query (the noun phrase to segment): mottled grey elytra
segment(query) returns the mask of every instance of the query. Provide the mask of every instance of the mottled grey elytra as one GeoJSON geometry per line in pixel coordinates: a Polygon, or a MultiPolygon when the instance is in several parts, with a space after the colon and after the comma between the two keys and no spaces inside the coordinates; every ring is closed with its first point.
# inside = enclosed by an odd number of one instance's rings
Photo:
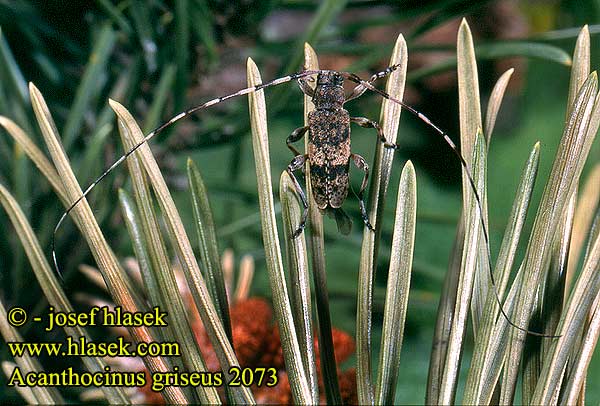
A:
{"type": "MultiPolygon", "coordinates": [[[[359,202],[361,215],[366,226],[373,231],[373,228],[367,214],[363,197],[364,191],[368,183],[369,166],[362,156],[351,152],[350,129],[351,121],[361,126],[377,129],[380,138],[389,148],[396,148],[393,144],[387,143],[381,129],[377,123],[362,117],[351,117],[343,106],[346,101],[355,98],[367,89],[359,84],[349,98],[345,97],[343,88],[344,78],[343,74],[335,71],[323,71],[317,75],[316,85],[314,89],[303,79],[299,79],[301,90],[311,98],[316,108],[308,114],[308,125],[294,130],[287,139],[287,145],[295,155],[287,170],[304,205],[303,215],[298,229],[294,231],[293,237],[300,235],[306,223],[308,206],[307,198],[294,174],[296,170],[304,169],[306,160],[308,160],[310,169],[310,181],[314,199],[319,209],[324,210],[328,208],[339,209],[348,195],[350,162],[352,161],[364,174],[362,183],[357,195],[359,202]],[[305,154],[301,154],[292,144],[302,138],[308,132],[308,147],[305,154]]],[[[390,68],[373,76],[370,81],[389,74],[394,68],[390,68]]]]}

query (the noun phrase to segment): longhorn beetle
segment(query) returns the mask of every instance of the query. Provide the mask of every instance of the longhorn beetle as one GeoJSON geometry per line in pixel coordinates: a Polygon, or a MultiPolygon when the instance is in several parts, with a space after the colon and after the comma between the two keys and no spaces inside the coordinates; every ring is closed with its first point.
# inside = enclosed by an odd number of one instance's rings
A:
{"type": "Polygon", "coordinates": [[[315,108],[309,115],[309,125],[295,129],[287,139],[287,145],[295,156],[286,169],[302,202],[304,208],[299,228],[293,232],[292,238],[297,238],[302,232],[306,223],[308,211],[308,202],[306,196],[293,172],[301,169],[308,158],[310,166],[313,195],[319,209],[323,210],[329,207],[335,209],[339,208],[347,196],[349,183],[348,175],[350,160],[365,173],[358,195],[361,215],[366,227],[374,231],[367,214],[363,197],[368,180],[368,166],[364,158],[350,151],[350,123],[354,123],[362,127],[376,129],[379,140],[386,148],[397,149],[399,145],[387,142],[382,129],[378,123],[363,117],[350,117],[348,111],[343,108],[343,104],[362,95],[369,90],[402,107],[432,128],[443,138],[457,157],[466,174],[477,205],[484,242],[486,246],[489,275],[500,311],[512,327],[532,335],[548,338],[556,338],[561,336],[547,335],[532,331],[514,324],[504,310],[496,289],[491,264],[491,255],[489,251],[489,234],[484,219],[482,202],[469,167],[456,145],[446,133],[423,114],[402,101],[373,86],[373,82],[390,74],[401,65],[393,65],[375,74],[367,82],[354,73],[329,70],[306,70],[243,89],[231,94],[215,98],[178,114],[152,131],[141,141],[115,161],[95,180],[84,191],[62,214],[54,229],[52,240],[52,256],[56,271],[60,275],[55,246],[55,237],[61,225],[72,210],[90,193],[93,188],[140,147],[168,127],[195,112],[215,105],[229,99],[295,80],[304,94],[312,98],[315,108]],[[291,144],[302,138],[308,130],[309,135],[308,150],[306,154],[302,154],[291,144]],[[357,84],[348,98],[345,98],[343,85],[345,79],[357,84]],[[313,89],[305,78],[317,75],[317,86],[313,89]]]}

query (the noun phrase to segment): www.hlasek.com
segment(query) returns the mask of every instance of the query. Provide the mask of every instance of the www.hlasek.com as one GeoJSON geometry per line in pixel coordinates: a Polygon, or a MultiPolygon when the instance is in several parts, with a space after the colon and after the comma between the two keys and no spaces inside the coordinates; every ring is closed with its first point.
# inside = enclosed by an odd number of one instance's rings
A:
{"type": "MultiPolygon", "coordinates": [[[[171,370],[150,373],[150,382],[144,371],[114,371],[107,365],[103,371],[85,372],[76,371],[71,367],[59,372],[31,371],[16,365],[7,382],[7,386],[76,386],[89,387],[118,386],[141,387],[149,384],[153,391],[160,392],[167,386],[221,386],[225,383],[230,386],[275,386],[277,382],[277,370],[273,368],[229,368],[227,380],[222,372],[180,371],[177,365],[171,370]]],[[[96,342],[84,337],[67,336],[65,342],[7,342],[9,352],[14,358],[47,356],[57,357],[181,357],[180,345],[176,342],[140,342],[135,344],[121,337],[111,342],[96,342]]],[[[64,327],[68,333],[75,326],[83,327],[100,325],[115,327],[167,327],[167,313],[154,306],[153,311],[130,313],[125,311],[120,307],[94,307],[85,313],[69,312],[55,312],[51,306],[45,318],[33,317],[32,322],[45,323],[44,332],[64,327]]],[[[21,307],[14,307],[8,312],[7,319],[13,327],[23,326],[27,321],[27,313],[21,307]]]]}

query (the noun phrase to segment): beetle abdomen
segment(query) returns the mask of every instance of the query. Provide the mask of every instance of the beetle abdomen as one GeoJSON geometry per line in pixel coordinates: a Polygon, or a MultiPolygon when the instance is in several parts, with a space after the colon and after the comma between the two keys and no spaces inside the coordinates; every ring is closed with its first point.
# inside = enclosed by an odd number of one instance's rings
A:
{"type": "Polygon", "coordinates": [[[348,112],[344,109],[334,110],[323,110],[313,110],[309,115],[309,132],[308,155],[310,164],[311,184],[314,198],[319,208],[324,209],[328,206],[335,208],[340,207],[348,194],[348,175],[350,154],[350,120],[348,112]]]}

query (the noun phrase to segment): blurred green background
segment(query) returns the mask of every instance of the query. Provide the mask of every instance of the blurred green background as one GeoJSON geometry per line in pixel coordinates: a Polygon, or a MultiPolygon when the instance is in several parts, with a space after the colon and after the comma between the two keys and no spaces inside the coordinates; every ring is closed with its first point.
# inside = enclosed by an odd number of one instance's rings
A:
{"type": "MultiPolygon", "coordinates": [[[[478,63],[483,107],[496,80],[507,68],[516,67],[490,145],[488,173],[489,183],[490,237],[495,258],[518,182],[519,175],[535,141],[541,140],[540,176],[535,191],[538,200],[563,128],[570,71],[560,58],[571,53],[581,25],[591,24],[593,69],[599,66],[599,1],[538,1],[534,2],[445,0],[441,1],[291,1],[131,0],[119,1],[99,0],[87,2],[41,1],[0,1],[0,113],[14,120],[42,145],[28,97],[27,82],[33,81],[48,101],[81,185],[87,185],[122,152],[107,97],[112,97],[128,107],[147,132],[183,109],[245,86],[245,58],[253,57],[266,80],[301,70],[303,43],[308,41],[320,55],[322,68],[351,70],[365,77],[385,67],[397,35],[402,32],[409,45],[409,82],[405,99],[458,139],[457,75],[445,61],[453,56],[459,19],[466,16],[483,57],[486,46],[533,41],[555,47],[553,54],[485,58],[478,63]]],[[[192,220],[184,161],[190,155],[201,169],[209,190],[222,249],[233,248],[237,259],[250,252],[257,262],[253,294],[270,296],[264,265],[253,158],[250,143],[247,101],[243,97],[210,108],[163,133],[151,142],[185,219],[192,220]]],[[[415,163],[418,179],[418,217],[414,266],[397,402],[422,404],[437,304],[461,208],[459,163],[437,135],[417,120],[403,112],[398,140],[400,146],[387,202],[395,201],[401,163],[409,158],[415,163]]],[[[0,137],[0,182],[12,190],[31,222],[49,258],[51,234],[63,208],[37,170],[3,131],[0,137]]],[[[350,236],[339,235],[333,220],[325,219],[327,265],[334,325],[349,332],[354,331],[357,276],[362,230],[357,201],[351,195],[344,207],[355,221],[350,236]]],[[[0,221],[0,293],[6,306],[42,307],[46,304],[6,215],[2,211],[0,221]]],[[[284,140],[302,121],[302,95],[295,84],[289,83],[267,90],[273,178],[276,182],[292,157],[284,140]]],[[[106,235],[121,259],[133,253],[121,216],[115,189],[128,183],[124,170],[118,169],[91,194],[90,202],[106,235]]],[[[72,299],[78,293],[101,294],[75,270],[80,263],[94,264],[88,249],[69,220],[57,236],[57,253],[65,274],[65,288],[72,299]]],[[[392,224],[384,221],[376,290],[376,322],[380,322],[392,224]]],[[[346,106],[352,115],[378,118],[380,101],[375,95],[366,95],[346,106]]],[[[353,129],[353,150],[371,161],[376,143],[372,130],[353,129]]],[[[587,401],[600,402],[600,389],[589,384],[587,401]]],[[[599,355],[591,365],[590,377],[600,377],[599,355]]],[[[30,341],[44,336],[32,329],[23,333],[30,341]]],[[[351,176],[354,190],[360,185],[361,175],[355,171],[351,176]]],[[[0,393],[0,401],[17,399],[15,393],[0,393]]],[[[590,160],[598,163],[599,147],[596,141],[590,160]]],[[[2,361],[9,358],[4,345],[0,347],[2,361]]],[[[387,209],[390,219],[394,209],[389,202],[387,209]]],[[[467,346],[463,366],[470,358],[467,346]]],[[[197,238],[190,226],[190,238],[197,238]]]]}

